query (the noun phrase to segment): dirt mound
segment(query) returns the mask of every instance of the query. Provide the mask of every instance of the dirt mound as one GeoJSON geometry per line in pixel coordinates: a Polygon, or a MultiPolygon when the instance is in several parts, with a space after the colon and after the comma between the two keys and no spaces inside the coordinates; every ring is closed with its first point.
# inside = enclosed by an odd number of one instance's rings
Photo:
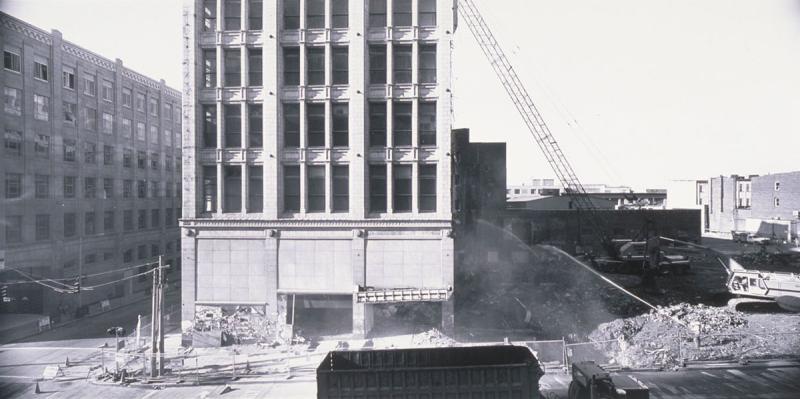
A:
{"type": "Polygon", "coordinates": [[[413,345],[416,347],[451,347],[456,345],[456,341],[443,333],[436,328],[430,330],[413,336],[413,345]]]}

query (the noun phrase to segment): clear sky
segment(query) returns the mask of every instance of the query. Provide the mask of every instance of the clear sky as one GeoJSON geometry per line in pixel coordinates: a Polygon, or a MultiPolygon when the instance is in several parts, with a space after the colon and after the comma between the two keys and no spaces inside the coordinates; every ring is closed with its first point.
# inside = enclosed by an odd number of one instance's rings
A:
{"type": "MultiPolygon", "coordinates": [[[[662,187],[670,179],[703,178],[715,175],[764,173],[800,170],[800,0],[475,0],[582,180],[587,183],[625,184],[639,188],[662,187]]],[[[181,0],[0,0],[1,10],[47,30],[59,29],[66,39],[112,59],[121,58],[125,65],[150,77],[164,78],[171,87],[181,88],[181,0]]],[[[553,177],[550,170],[465,25],[456,32],[454,68],[455,127],[470,127],[475,140],[508,142],[508,184],[519,184],[535,177],[553,177]]]]}

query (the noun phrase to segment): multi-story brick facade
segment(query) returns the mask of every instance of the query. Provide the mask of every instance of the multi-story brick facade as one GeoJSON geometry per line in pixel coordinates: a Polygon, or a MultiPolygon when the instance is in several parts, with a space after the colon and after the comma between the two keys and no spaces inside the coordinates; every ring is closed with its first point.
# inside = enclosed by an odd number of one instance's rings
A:
{"type": "MultiPolygon", "coordinates": [[[[6,14],[0,14],[0,41],[4,54],[4,64],[0,74],[5,99],[1,120],[4,145],[0,157],[0,176],[3,186],[0,210],[0,243],[5,251],[4,281],[27,279],[16,270],[37,278],[53,278],[70,286],[81,274],[83,287],[107,283],[137,274],[153,256],[163,254],[175,267],[180,260],[177,221],[180,210],[180,92],[124,67],[121,60],[112,61],[65,40],[57,30],[47,32],[6,14]]],[[[129,302],[144,295],[150,284],[137,277],[74,294],[59,293],[37,284],[14,284],[8,286],[8,300],[3,302],[4,311],[42,313],[58,320],[129,302]]]]}
{"type": "Polygon", "coordinates": [[[283,323],[294,323],[292,315],[313,314],[315,306],[352,321],[352,331],[365,335],[372,325],[372,303],[409,299],[413,301],[441,301],[444,327],[452,327],[453,242],[451,236],[451,49],[455,25],[453,0],[290,0],[267,2],[255,0],[195,0],[185,9],[184,186],[182,230],[183,272],[183,321],[190,327],[198,305],[246,305],[260,308],[283,323]]]}

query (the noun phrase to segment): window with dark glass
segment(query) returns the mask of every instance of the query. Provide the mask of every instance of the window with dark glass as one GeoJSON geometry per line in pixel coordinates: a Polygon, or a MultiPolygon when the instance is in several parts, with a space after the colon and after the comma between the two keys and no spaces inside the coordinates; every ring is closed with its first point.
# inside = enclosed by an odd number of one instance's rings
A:
{"type": "Polygon", "coordinates": [[[203,146],[206,148],[217,148],[217,118],[216,105],[202,105],[203,119],[203,146]]]}
{"type": "Polygon", "coordinates": [[[36,222],[35,238],[37,241],[48,240],[50,239],[50,214],[37,214],[35,222],[36,222]]]}
{"type": "Polygon", "coordinates": [[[299,47],[287,47],[283,49],[284,63],[284,85],[299,85],[300,81],[300,64],[299,47]]]}
{"type": "Polygon", "coordinates": [[[241,51],[238,49],[225,49],[224,54],[225,86],[229,87],[232,86],[241,86],[241,51]]]}
{"type": "Polygon", "coordinates": [[[147,228],[147,211],[145,210],[139,210],[137,213],[137,226],[139,230],[142,230],[147,228]]]}
{"type": "Polygon", "coordinates": [[[204,0],[202,9],[203,27],[203,31],[212,32],[216,30],[216,19],[217,17],[216,0],[204,0]]]}
{"type": "Polygon", "coordinates": [[[104,178],[103,193],[103,197],[104,199],[108,199],[113,198],[114,194],[114,180],[110,178],[104,178]]]}
{"type": "Polygon", "coordinates": [[[5,220],[6,244],[12,244],[19,243],[23,242],[23,233],[22,229],[23,223],[23,217],[20,215],[6,215],[5,220]]]}
{"type": "Polygon", "coordinates": [[[345,212],[349,211],[349,165],[337,165],[332,167],[332,209],[336,212],[345,212]]]}
{"type": "Polygon", "coordinates": [[[224,184],[223,186],[224,194],[223,212],[240,212],[242,205],[242,173],[241,166],[235,165],[233,166],[224,166],[224,184]]]}
{"type": "Polygon", "coordinates": [[[325,49],[320,47],[309,47],[306,52],[307,58],[307,85],[325,85],[325,49]]]}
{"type": "Polygon", "coordinates": [[[124,210],[123,213],[123,230],[125,231],[129,231],[133,230],[133,211],[131,210],[124,210]]]}
{"type": "Polygon", "coordinates": [[[241,30],[241,0],[225,0],[224,7],[224,20],[225,24],[224,29],[227,30],[241,30]]]}
{"type": "Polygon", "coordinates": [[[103,150],[103,164],[106,165],[112,165],[114,160],[114,147],[109,145],[104,145],[103,150]]]}
{"type": "Polygon", "coordinates": [[[45,175],[35,174],[35,198],[40,199],[47,198],[49,197],[50,185],[49,175],[45,175]]]}
{"type": "Polygon", "coordinates": [[[131,180],[127,180],[127,179],[123,181],[123,198],[132,198],[133,194],[133,181],[131,180]]]}
{"type": "Polygon", "coordinates": [[[300,0],[284,0],[283,17],[283,29],[299,29],[300,21],[300,0]]]}
{"type": "Polygon", "coordinates": [[[77,231],[76,228],[76,213],[65,213],[63,217],[64,227],[64,237],[67,238],[74,237],[77,231]]]}
{"type": "Polygon", "coordinates": [[[250,30],[262,30],[263,8],[263,0],[249,0],[248,11],[248,24],[250,30]]]}
{"type": "Polygon", "coordinates": [[[115,213],[112,209],[112,211],[104,211],[104,219],[103,224],[104,232],[113,232],[115,229],[115,213]]]}
{"type": "Polygon", "coordinates": [[[387,123],[388,125],[386,103],[369,103],[369,147],[386,147],[387,129],[387,123]]]}
{"type": "Polygon", "coordinates": [[[300,103],[285,103],[283,106],[283,115],[284,143],[284,147],[289,148],[296,148],[300,146],[300,103]]]}
{"type": "Polygon", "coordinates": [[[74,198],[76,194],[76,176],[64,176],[63,183],[64,185],[63,190],[63,194],[64,198],[74,198]]]}
{"type": "Polygon", "coordinates": [[[306,29],[320,29],[325,28],[325,0],[306,0],[306,29]]]}
{"type": "Polygon", "coordinates": [[[348,72],[349,68],[348,61],[348,47],[332,47],[332,84],[338,85],[339,84],[344,85],[349,83],[349,77],[348,72]]]}
{"type": "Polygon", "coordinates": [[[96,198],[96,191],[97,183],[96,178],[92,177],[84,177],[84,198],[96,198]]]}
{"type": "Polygon", "coordinates": [[[217,72],[216,57],[216,49],[202,49],[203,69],[203,81],[204,87],[209,88],[216,87],[217,72]]]}
{"type": "Polygon", "coordinates": [[[307,120],[307,147],[325,147],[325,104],[307,104],[306,108],[307,120]]]}
{"type": "Polygon", "coordinates": [[[431,44],[429,45],[421,45],[419,51],[419,83],[436,83],[436,44],[431,44]]]}
{"type": "Polygon", "coordinates": [[[225,148],[241,147],[241,109],[240,105],[224,105],[225,129],[225,148]]]}
{"type": "Polygon", "coordinates": [[[369,0],[369,27],[374,27],[378,28],[387,26],[387,0],[369,0]]]}
{"type": "Polygon", "coordinates": [[[11,51],[7,49],[4,52],[4,69],[20,73],[21,71],[21,60],[20,53],[11,51]]]}
{"type": "Polygon", "coordinates": [[[137,197],[141,199],[143,199],[147,197],[147,182],[144,180],[139,180],[136,182],[137,192],[137,197]]]}
{"type": "Polygon", "coordinates": [[[248,128],[249,148],[259,148],[263,147],[263,108],[261,104],[248,104],[248,128]]]}
{"type": "Polygon", "coordinates": [[[325,166],[307,166],[307,212],[321,212],[325,211],[325,185],[325,166]]]}
{"type": "Polygon", "coordinates": [[[399,45],[394,47],[393,59],[394,63],[393,67],[394,83],[412,83],[412,46],[408,45],[399,45]]]}
{"type": "Polygon", "coordinates": [[[255,213],[263,212],[263,166],[249,166],[248,173],[248,212],[255,213]]]}
{"type": "Polygon", "coordinates": [[[15,156],[22,156],[22,132],[6,128],[4,135],[4,148],[5,152],[11,154],[15,156]]]}
{"type": "Polygon", "coordinates": [[[398,27],[410,27],[412,24],[412,0],[393,0],[393,26],[398,27]]]}
{"type": "Polygon", "coordinates": [[[248,70],[249,80],[248,84],[252,86],[262,86],[263,82],[262,77],[263,72],[262,55],[262,49],[250,48],[248,51],[248,59],[249,63],[248,70]]]}
{"type": "Polygon", "coordinates": [[[296,212],[300,210],[300,166],[296,165],[286,165],[283,167],[284,171],[284,211],[292,211],[296,212]]]}
{"type": "Polygon", "coordinates": [[[34,142],[34,148],[36,156],[42,158],[49,158],[50,150],[50,136],[38,134],[34,142]]]}
{"type": "Polygon", "coordinates": [[[372,84],[385,84],[387,80],[387,54],[386,45],[371,45],[369,48],[369,82],[372,84]]]}
{"type": "Polygon", "coordinates": [[[48,66],[48,61],[46,58],[38,56],[34,56],[34,78],[46,81],[49,79],[48,66]]]}
{"type": "Polygon", "coordinates": [[[386,212],[387,208],[387,169],[386,165],[370,165],[369,170],[369,186],[370,212],[386,212]]]}
{"type": "Polygon", "coordinates": [[[22,174],[18,173],[5,173],[5,198],[10,199],[20,198],[22,191],[22,174]]]}
{"type": "Polygon", "coordinates": [[[393,146],[412,146],[412,104],[408,102],[395,102],[393,105],[393,146]]]}
{"type": "Polygon", "coordinates": [[[332,114],[332,135],[333,147],[347,147],[349,144],[349,103],[333,103],[331,108],[332,114]]]}
{"type": "Polygon", "coordinates": [[[145,151],[137,151],[137,168],[142,169],[146,169],[146,162],[147,156],[145,151]]]}
{"type": "Polygon", "coordinates": [[[84,215],[84,235],[94,235],[96,232],[95,212],[86,212],[84,215]]]}
{"type": "Polygon", "coordinates": [[[63,160],[66,162],[75,162],[76,158],[76,154],[77,148],[76,141],[72,139],[63,139],[63,160]]]}
{"type": "Polygon", "coordinates": [[[152,209],[151,212],[151,228],[159,228],[161,223],[161,220],[160,209],[152,209]]]}
{"type": "Polygon", "coordinates": [[[84,159],[85,163],[93,164],[97,163],[96,158],[97,151],[96,144],[91,142],[84,142],[84,159]]]}
{"type": "Polygon", "coordinates": [[[419,102],[419,113],[418,120],[419,124],[418,128],[419,134],[419,145],[423,146],[428,145],[436,145],[436,102],[419,102]]]}
{"type": "Polygon", "coordinates": [[[435,212],[437,204],[436,182],[437,178],[437,165],[419,165],[419,212],[435,212]]]}
{"type": "Polygon", "coordinates": [[[419,0],[418,6],[419,10],[418,21],[419,26],[436,26],[437,22],[436,17],[436,0],[419,0]]]}
{"type": "Polygon", "coordinates": [[[201,208],[203,212],[216,212],[217,194],[217,175],[216,166],[202,166],[202,183],[203,203],[201,208]]]}
{"type": "Polygon", "coordinates": [[[348,15],[348,0],[331,0],[332,16],[332,28],[346,28],[349,26],[348,15]]]}
{"type": "Polygon", "coordinates": [[[395,165],[393,168],[393,210],[396,212],[410,212],[412,209],[412,169],[411,165],[395,165]]]}

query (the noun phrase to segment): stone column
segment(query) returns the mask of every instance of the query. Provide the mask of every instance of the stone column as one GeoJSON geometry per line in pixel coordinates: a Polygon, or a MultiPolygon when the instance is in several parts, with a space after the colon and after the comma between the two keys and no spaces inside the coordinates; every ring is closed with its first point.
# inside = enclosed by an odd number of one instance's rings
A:
{"type": "Polygon", "coordinates": [[[363,303],[358,303],[356,293],[353,296],[353,334],[356,338],[363,339],[367,338],[373,327],[374,321],[374,306],[363,303]]]}

